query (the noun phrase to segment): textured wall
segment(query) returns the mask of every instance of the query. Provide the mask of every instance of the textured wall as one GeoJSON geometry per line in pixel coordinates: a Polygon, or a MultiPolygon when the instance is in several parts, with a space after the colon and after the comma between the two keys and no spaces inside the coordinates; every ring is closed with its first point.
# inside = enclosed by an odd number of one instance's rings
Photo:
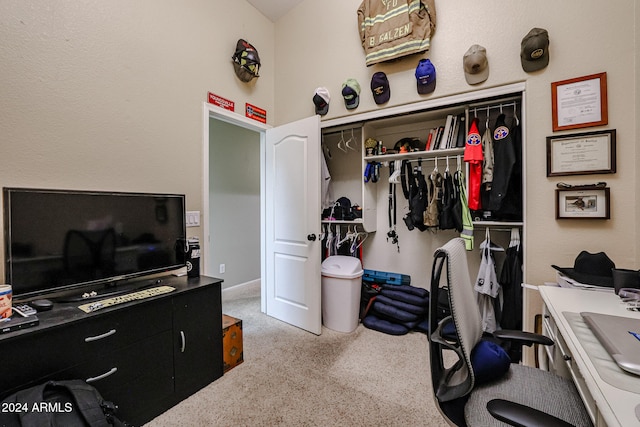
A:
{"type": "MultiPolygon", "coordinates": [[[[209,91],[234,101],[241,115],[246,101],[266,109],[270,115],[274,108],[274,25],[245,1],[199,0],[177,1],[53,1],[8,0],[0,2],[0,179],[0,186],[8,186],[186,193],[188,210],[202,210],[202,107],[209,91]],[[231,58],[238,38],[251,40],[260,52],[263,64],[260,78],[247,85],[235,78],[231,58]]],[[[189,234],[198,235],[200,229],[189,229],[189,234]]]]}

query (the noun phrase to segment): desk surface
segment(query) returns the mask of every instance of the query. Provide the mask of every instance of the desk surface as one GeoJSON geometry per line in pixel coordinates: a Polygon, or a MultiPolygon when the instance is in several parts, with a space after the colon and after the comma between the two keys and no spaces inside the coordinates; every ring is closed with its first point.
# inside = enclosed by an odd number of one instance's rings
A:
{"type": "Polygon", "coordinates": [[[603,381],[581,344],[572,330],[568,321],[562,313],[567,312],[579,313],[586,311],[597,312],[640,319],[640,312],[633,312],[626,309],[617,295],[612,292],[589,291],[546,286],[540,286],[539,290],[544,301],[570,351],[584,378],[588,388],[596,402],[600,413],[608,426],[640,426],[640,421],[635,414],[636,406],[640,404],[640,395],[617,388],[603,381]]]}

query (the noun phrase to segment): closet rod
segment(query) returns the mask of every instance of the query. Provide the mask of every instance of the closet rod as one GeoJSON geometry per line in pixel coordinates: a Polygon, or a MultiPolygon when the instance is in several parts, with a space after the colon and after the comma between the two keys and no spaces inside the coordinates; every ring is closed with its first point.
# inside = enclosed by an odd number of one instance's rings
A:
{"type": "MultiPolygon", "coordinates": [[[[405,160],[409,163],[422,161],[423,162],[431,162],[435,160],[436,158],[440,163],[441,159],[442,161],[451,160],[456,160],[459,158],[462,162],[462,154],[459,154],[455,155],[449,155],[437,156],[423,157],[407,159],[405,160]]],[[[393,161],[388,161],[391,162],[393,161]]]]}
{"type": "Polygon", "coordinates": [[[474,227],[478,226],[478,231],[480,231],[480,228],[488,228],[492,233],[493,231],[500,232],[511,232],[513,228],[519,229],[523,227],[521,226],[516,226],[508,228],[502,228],[498,227],[498,228],[491,226],[486,226],[482,224],[482,221],[473,221],[473,222],[474,227]]]}
{"type": "Polygon", "coordinates": [[[504,103],[488,106],[478,107],[474,107],[473,109],[474,115],[478,116],[477,115],[478,112],[482,113],[482,112],[493,109],[501,109],[510,107],[517,108],[518,104],[516,102],[512,102],[510,103],[504,103]]]}
{"type": "Polygon", "coordinates": [[[481,102],[477,103],[469,104],[468,107],[470,110],[475,108],[479,110],[482,109],[487,109],[487,107],[492,108],[498,108],[501,104],[503,105],[507,103],[513,103],[518,104],[521,100],[520,96],[515,96],[511,97],[505,98],[498,100],[490,101],[482,103],[481,102]]]}
{"type": "Polygon", "coordinates": [[[341,133],[342,132],[349,131],[353,130],[355,132],[361,129],[362,127],[362,123],[351,123],[353,124],[338,127],[334,127],[330,129],[332,130],[327,132],[326,131],[322,131],[322,136],[336,135],[341,133]]]}

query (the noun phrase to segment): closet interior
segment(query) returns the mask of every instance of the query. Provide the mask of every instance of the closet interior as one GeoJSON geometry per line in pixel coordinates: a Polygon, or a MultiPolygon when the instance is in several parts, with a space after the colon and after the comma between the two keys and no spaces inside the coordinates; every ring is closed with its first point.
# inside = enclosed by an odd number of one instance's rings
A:
{"type": "MultiPolygon", "coordinates": [[[[409,175],[421,177],[428,191],[425,220],[439,216],[429,211],[431,205],[444,206],[441,196],[449,194],[443,184],[457,179],[467,197],[467,204],[470,197],[470,163],[465,161],[465,145],[472,122],[476,123],[480,139],[495,132],[494,144],[507,136],[509,146],[495,149],[493,162],[495,180],[506,193],[497,198],[491,194],[492,186],[483,184],[478,195],[482,208],[470,210],[473,232],[473,249],[468,251],[469,273],[473,282],[478,275],[482,259],[481,245],[490,237],[491,253],[498,276],[509,261],[506,255],[510,247],[516,246],[522,273],[524,274],[523,254],[526,235],[525,205],[524,142],[525,113],[523,109],[524,89],[510,87],[426,101],[409,106],[322,122],[322,154],[331,182],[330,193],[323,192],[322,234],[324,247],[323,258],[333,254],[360,256],[364,268],[410,275],[412,285],[428,289],[434,250],[461,233],[453,224],[421,223],[406,195],[409,175]],[[443,142],[435,146],[434,134],[440,130],[445,135],[451,135],[449,143],[443,142]],[[450,133],[443,131],[449,126],[450,133]]],[[[517,310],[522,310],[522,297],[519,289],[517,310]]]]}

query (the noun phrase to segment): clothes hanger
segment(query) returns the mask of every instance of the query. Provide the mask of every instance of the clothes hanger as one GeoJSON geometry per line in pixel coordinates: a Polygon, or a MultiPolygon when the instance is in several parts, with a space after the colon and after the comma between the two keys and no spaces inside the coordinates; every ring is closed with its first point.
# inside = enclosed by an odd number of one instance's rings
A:
{"type": "Polygon", "coordinates": [[[368,236],[368,233],[364,232],[357,232],[350,249],[351,253],[355,253],[361,246],[364,242],[368,236]]]}
{"type": "Polygon", "coordinates": [[[337,145],[338,149],[339,149],[345,153],[347,153],[347,150],[345,145],[346,143],[344,139],[344,135],[342,130],[340,133],[341,135],[341,139],[339,140],[337,145]]]}
{"type": "Polygon", "coordinates": [[[520,240],[520,236],[519,229],[515,227],[511,229],[510,247],[515,247],[519,250],[520,240]]]}
{"type": "Polygon", "coordinates": [[[498,252],[502,252],[506,251],[500,246],[492,242],[490,236],[490,231],[488,226],[485,230],[485,239],[480,245],[480,249],[487,249],[487,248],[491,251],[498,252]]]}
{"type": "Polygon", "coordinates": [[[393,172],[388,179],[389,183],[396,184],[401,183],[400,179],[402,166],[402,161],[400,160],[395,160],[393,163],[394,170],[393,172]]]}
{"type": "Polygon", "coordinates": [[[356,144],[357,144],[357,142],[354,137],[353,128],[351,130],[351,136],[345,144],[347,148],[353,151],[357,151],[357,147],[353,147],[349,144],[352,142],[356,144]]]}
{"type": "Polygon", "coordinates": [[[490,109],[487,105],[487,112],[485,128],[488,129],[490,129],[490,122],[489,124],[490,118],[490,109]]]}

